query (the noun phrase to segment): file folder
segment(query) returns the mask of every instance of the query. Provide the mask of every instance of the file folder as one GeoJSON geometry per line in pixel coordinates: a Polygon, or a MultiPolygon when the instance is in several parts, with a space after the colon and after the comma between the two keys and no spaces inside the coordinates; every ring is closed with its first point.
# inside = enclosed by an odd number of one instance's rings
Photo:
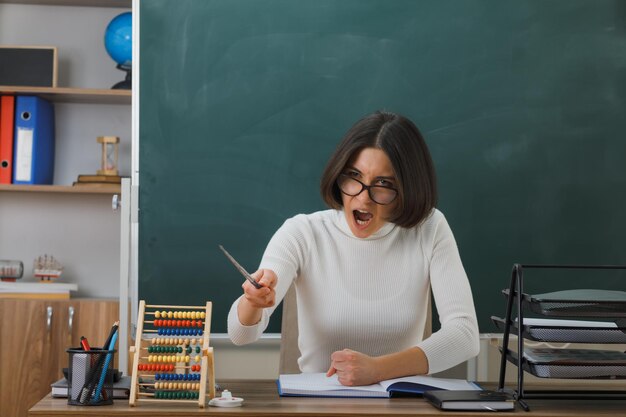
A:
{"type": "Polygon", "coordinates": [[[4,95],[0,97],[0,184],[12,184],[13,158],[13,146],[14,118],[15,96],[4,95]]]}
{"type": "Polygon", "coordinates": [[[53,180],[55,144],[55,134],[54,111],[51,103],[39,97],[33,96],[16,96],[15,117],[14,153],[13,164],[13,184],[52,184],[53,180]]]}

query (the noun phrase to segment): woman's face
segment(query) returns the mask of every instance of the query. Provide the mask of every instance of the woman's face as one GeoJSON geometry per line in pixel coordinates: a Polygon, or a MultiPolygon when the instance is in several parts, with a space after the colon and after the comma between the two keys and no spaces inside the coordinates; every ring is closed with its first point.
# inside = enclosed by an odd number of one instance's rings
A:
{"type": "MultiPolygon", "coordinates": [[[[363,238],[369,237],[386,224],[386,220],[397,203],[397,199],[386,205],[378,204],[371,199],[368,191],[363,189],[358,195],[352,196],[342,193],[343,207],[347,222],[352,232],[356,237],[363,238]]],[[[364,148],[351,158],[344,169],[343,174],[355,179],[368,186],[383,186],[398,189],[397,180],[394,176],[391,162],[387,156],[382,150],[375,148],[364,148]]]]}

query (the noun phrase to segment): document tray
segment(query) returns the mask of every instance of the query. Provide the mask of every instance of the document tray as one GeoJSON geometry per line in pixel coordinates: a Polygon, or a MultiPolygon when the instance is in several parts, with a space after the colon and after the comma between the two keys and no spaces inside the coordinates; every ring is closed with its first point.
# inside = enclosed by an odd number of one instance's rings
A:
{"type": "MultiPolygon", "coordinates": [[[[567,361],[554,361],[534,360],[525,355],[522,365],[522,369],[537,377],[544,378],[577,379],[626,379],[626,359],[621,360],[617,359],[613,361],[609,360],[605,361],[591,360],[587,361],[583,359],[578,360],[574,359],[567,361]]],[[[519,367],[519,362],[517,352],[509,350],[507,353],[507,360],[519,367]]],[[[575,351],[584,353],[586,350],[567,349],[564,353],[571,353],[575,351]]],[[[499,351],[503,352],[501,346],[499,351]]],[[[622,352],[615,352],[619,354],[622,352]]]]}
{"type": "MultiPolygon", "coordinates": [[[[594,343],[617,344],[626,344],[626,327],[619,327],[616,325],[613,327],[581,326],[553,325],[547,324],[528,324],[529,319],[525,318],[523,322],[528,323],[521,327],[524,338],[534,341],[543,342],[576,343],[594,343]]],[[[491,319],[499,330],[505,330],[505,319],[500,317],[492,316],[491,319]]],[[[518,323],[516,321],[511,324],[511,333],[519,335],[518,323]]]]}
{"type": "MultiPolygon", "coordinates": [[[[532,312],[546,316],[579,317],[583,316],[592,318],[595,317],[626,317],[626,292],[609,290],[585,289],[578,289],[574,290],[566,290],[534,295],[522,293],[522,298],[523,302],[532,312]]],[[[503,294],[508,297],[509,293],[509,289],[504,289],[503,294]]]]}

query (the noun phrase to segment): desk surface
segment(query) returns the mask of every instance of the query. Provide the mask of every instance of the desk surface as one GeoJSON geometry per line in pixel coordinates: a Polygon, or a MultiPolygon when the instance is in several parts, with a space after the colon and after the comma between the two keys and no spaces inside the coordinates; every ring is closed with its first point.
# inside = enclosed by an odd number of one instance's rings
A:
{"type": "MultiPolygon", "coordinates": [[[[420,398],[368,399],[328,398],[278,397],[275,381],[231,381],[219,382],[222,387],[231,391],[234,396],[243,397],[245,402],[243,407],[231,408],[222,408],[208,407],[203,409],[192,404],[140,403],[135,407],[129,407],[127,400],[116,400],[114,405],[89,407],[69,406],[66,399],[52,399],[49,394],[29,410],[29,416],[34,417],[89,416],[117,417],[132,416],[155,416],[180,417],[199,414],[210,415],[236,414],[243,416],[315,416],[320,415],[325,417],[368,416],[390,415],[395,416],[437,416],[460,417],[476,415],[491,415],[495,413],[471,412],[439,411],[420,398]]],[[[556,416],[579,417],[624,415],[626,408],[626,400],[538,400],[528,400],[532,414],[528,414],[518,407],[515,412],[503,412],[498,414],[507,415],[524,415],[528,417],[556,416]]]]}

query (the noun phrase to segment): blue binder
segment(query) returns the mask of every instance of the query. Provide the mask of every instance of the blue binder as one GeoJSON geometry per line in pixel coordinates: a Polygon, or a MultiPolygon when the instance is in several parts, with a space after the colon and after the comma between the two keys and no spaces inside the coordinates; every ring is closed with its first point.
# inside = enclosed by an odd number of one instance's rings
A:
{"type": "Polygon", "coordinates": [[[51,103],[39,97],[33,96],[17,96],[15,108],[13,179],[14,184],[53,184],[55,144],[55,134],[54,109],[51,103]]]}

